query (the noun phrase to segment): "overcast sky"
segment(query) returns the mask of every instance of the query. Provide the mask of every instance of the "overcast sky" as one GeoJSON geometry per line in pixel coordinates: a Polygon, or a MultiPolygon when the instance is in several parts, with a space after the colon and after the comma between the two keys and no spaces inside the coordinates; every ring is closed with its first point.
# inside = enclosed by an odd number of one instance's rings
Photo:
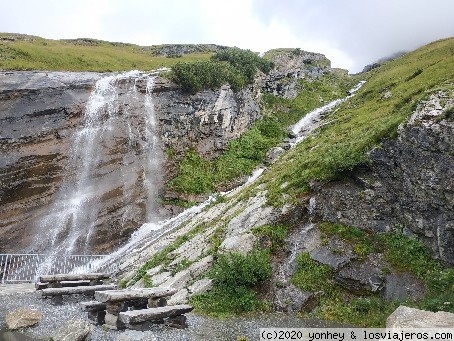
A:
{"type": "Polygon", "coordinates": [[[37,0],[0,0],[0,32],[10,32],[31,34],[53,39],[86,37],[148,45],[167,43],[212,43],[251,49],[260,52],[279,47],[298,47],[304,50],[323,53],[331,60],[334,67],[341,67],[357,73],[366,65],[380,58],[402,50],[410,50],[436,39],[454,36],[454,0],[216,0],[37,0]]]}

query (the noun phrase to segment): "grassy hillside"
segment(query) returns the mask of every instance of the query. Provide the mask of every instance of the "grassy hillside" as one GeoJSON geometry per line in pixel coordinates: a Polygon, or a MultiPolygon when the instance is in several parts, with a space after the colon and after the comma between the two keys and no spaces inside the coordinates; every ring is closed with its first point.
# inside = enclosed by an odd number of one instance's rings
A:
{"type": "Polygon", "coordinates": [[[194,50],[203,52],[186,54],[176,57],[168,57],[156,54],[160,47],[143,47],[131,44],[115,43],[90,39],[64,40],[51,40],[33,36],[19,35],[4,33],[0,33],[0,69],[11,70],[39,70],[62,71],[94,71],[103,72],[133,70],[131,69],[149,70],[161,67],[169,67],[184,60],[189,62],[209,59],[213,53],[212,46],[196,46],[194,50]]]}
{"type": "MultiPolygon", "coordinates": [[[[438,89],[454,89],[454,38],[434,42],[371,71],[367,74],[361,75],[367,82],[353,99],[344,103],[329,117],[329,121],[317,135],[304,141],[277,162],[262,178],[269,191],[269,201],[276,205],[281,205],[288,201],[293,201],[308,191],[308,184],[310,180],[328,181],[342,175],[343,172],[352,170],[355,166],[369,163],[368,152],[384,138],[395,136],[398,125],[407,119],[419,101],[438,89]]],[[[292,102],[294,106],[300,106],[303,110],[303,103],[292,102]]],[[[272,109],[279,111],[279,105],[274,105],[272,109]]]]}

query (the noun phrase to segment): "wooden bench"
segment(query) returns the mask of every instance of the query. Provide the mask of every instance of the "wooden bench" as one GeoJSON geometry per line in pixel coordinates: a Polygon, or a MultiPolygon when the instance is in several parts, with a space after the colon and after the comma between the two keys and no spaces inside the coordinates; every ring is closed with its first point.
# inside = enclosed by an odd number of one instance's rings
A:
{"type": "Polygon", "coordinates": [[[124,324],[127,329],[144,330],[149,329],[150,324],[163,323],[169,326],[179,328],[186,328],[187,326],[185,313],[192,311],[194,307],[187,305],[176,305],[172,306],[167,306],[121,312],[119,314],[119,321],[124,324]]]}
{"type": "MultiPolygon", "coordinates": [[[[165,298],[176,293],[176,289],[166,288],[145,288],[143,289],[127,289],[123,290],[99,291],[95,292],[95,298],[98,302],[106,304],[105,322],[104,326],[111,329],[124,329],[128,326],[119,319],[119,313],[130,311],[130,310],[137,311],[145,310],[148,308],[153,308],[165,306],[167,302],[165,298]]],[[[130,323],[134,327],[139,327],[139,323],[130,323]]],[[[96,320],[100,319],[96,316],[96,320]]],[[[95,320],[93,317],[91,320],[95,320]]]]}
{"type": "Polygon", "coordinates": [[[38,281],[35,285],[36,289],[39,290],[47,288],[57,288],[73,286],[102,285],[104,280],[110,278],[110,275],[106,273],[87,273],[83,274],[66,274],[44,275],[39,277],[38,281]]]}
{"type": "Polygon", "coordinates": [[[84,295],[94,295],[96,291],[100,292],[108,290],[113,290],[117,289],[117,285],[93,285],[91,286],[80,286],[72,287],[50,288],[42,289],[41,294],[43,298],[51,297],[54,304],[61,304],[63,299],[63,295],[83,294],[84,295]]]}

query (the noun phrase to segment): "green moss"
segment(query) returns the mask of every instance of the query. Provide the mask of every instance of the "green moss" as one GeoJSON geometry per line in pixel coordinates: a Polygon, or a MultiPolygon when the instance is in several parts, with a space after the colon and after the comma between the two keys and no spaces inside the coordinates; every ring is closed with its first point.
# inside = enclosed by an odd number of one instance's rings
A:
{"type": "Polygon", "coordinates": [[[332,279],[332,269],[328,266],[317,262],[311,259],[310,255],[307,253],[302,253],[298,255],[297,262],[298,266],[296,272],[292,278],[292,283],[304,291],[323,291],[327,295],[331,296],[335,293],[336,287],[332,279]]]}

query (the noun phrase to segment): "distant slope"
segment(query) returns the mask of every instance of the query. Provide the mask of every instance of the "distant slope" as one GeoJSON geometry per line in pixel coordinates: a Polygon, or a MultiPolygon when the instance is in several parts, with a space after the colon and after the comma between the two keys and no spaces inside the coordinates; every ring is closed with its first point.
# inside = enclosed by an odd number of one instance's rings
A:
{"type": "MultiPolygon", "coordinates": [[[[440,90],[450,90],[454,88],[454,37],[431,43],[359,76],[368,80],[355,97],[341,105],[328,119],[327,124],[323,127],[318,135],[304,141],[278,161],[262,178],[262,182],[266,184],[270,202],[278,206],[296,199],[308,191],[310,180],[328,181],[336,178],[358,166],[369,163],[368,152],[385,138],[395,136],[398,125],[406,120],[419,102],[433,92],[440,90]]],[[[278,106],[274,106],[273,110],[283,110],[278,106]]]]}
{"type": "Polygon", "coordinates": [[[118,43],[83,38],[71,40],[51,40],[34,36],[5,33],[0,33],[0,69],[9,70],[38,70],[61,71],[95,71],[99,72],[122,71],[135,69],[144,70],[149,70],[161,67],[169,67],[180,61],[187,61],[206,60],[215,52],[225,47],[210,44],[202,45],[160,45],[144,47],[132,44],[118,43]]]}

